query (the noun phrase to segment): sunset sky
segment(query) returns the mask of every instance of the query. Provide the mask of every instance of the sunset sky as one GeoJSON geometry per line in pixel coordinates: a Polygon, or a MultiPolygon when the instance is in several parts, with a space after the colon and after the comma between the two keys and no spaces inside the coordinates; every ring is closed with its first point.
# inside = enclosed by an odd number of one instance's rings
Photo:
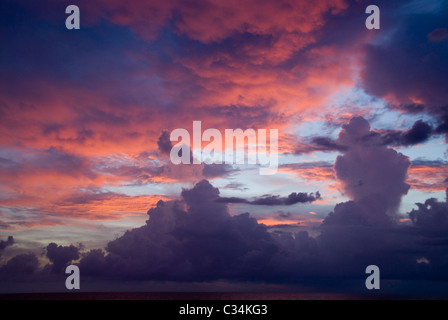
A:
{"type": "MultiPolygon", "coordinates": [[[[42,281],[64,271],[67,264],[79,264],[82,274],[94,279],[132,280],[212,283],[216,281],[254,281],[258,283],[300,283],[304,279],[364,279],[366,265],[377,264],[387,279],[448,281],[448,147],[448,2],[441,0],[364,1],[360,0],[277,0],[124,1],[120,0],[76,1],[47,0],[43,1],[1,0],[0,5],[0,241],[0,293],[20,290],[4,278],[12,274],[42,281]],[[193,121],[201,121],[203,129],[279,129],[277,174],[260,176],[258,165],[205,164],[175,165],[170,161],[170,133],[178,127],[192,132],[193,121]],[[367,30],[365,8],[375,3],[381,11],[380,30],[367,30]],[[67,30],[65,8],[72,3],[80,8],[81,29],[67,30]]],[[[192,150],[193,158],[201,150],[192,150]]]]}

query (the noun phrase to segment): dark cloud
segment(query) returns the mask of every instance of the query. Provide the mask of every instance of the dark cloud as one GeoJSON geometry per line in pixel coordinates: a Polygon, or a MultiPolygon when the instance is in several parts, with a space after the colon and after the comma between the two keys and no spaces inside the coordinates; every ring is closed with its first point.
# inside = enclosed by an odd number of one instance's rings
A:
{"type": "Polygon", "coordinates": [[[436,198],[431,198],[422,203],[416,203],[417,208],[408,213],[413,223],[417,226],[424,228],[437,229],[441,229],[446,230],[448,227],[448,202],[439,202],[436,198]]]}
{"type": "Polygon", "coordinates": [[[429,105],[445,105],[448,100],[448,96],[444,85],[447,80],[447,48],[442,43],[427,45],[426,34],[422,34],[422,26],[430,23],[426,16],[404,25],[394,33],[393,38],[383,44],[377,45],[371,45],[367,47],[367,57],[363,78],[365,87],[368,93],[382,97],[391,94],[403,103],[411,103],[413,98],[421,99],[429,105]],[[410,30],[418,30],[418,32],[410,32],[410,30]],[[420,29],[414,25],[418,24],[420,29]]]}
{"type": "Polygon", "coordinates": [[[402,112],[410,113],[415,114],[425,113],[433,116],[437,120],[437,125],[432,130],[433,135],[443,134],[448,135],[448,100],[447,103],[443,105],[431,105],[417,104],[413,103],[409,104],[389,105],[390,108],[398,110],[402,112]]]}
{"type": "Polygon", "coordinates": [[[404,132],[398,131],[394,131],[387,133],[383,134],[382,139],[386,145],[407,146],[413,145],[427,141],[431,136],[433,132],[433,128],[428,124],[421,120],[417,120],[414,124],[410,130],[404,132]]]}
{"type": "Polygon", "coordinates": [[[372,196],[370,197],[366,197],[359,201],[349,201],[337,204],[332,212],[330,212],[323,222],[323,226],[337,225],[338,226],[386,226],[392,224],[390,217],[386,214],[387,208],[383,202],[379,201],[378,197],[372,196]]]}
{"type": "Polygon", "coordinates": [[[293,205],[299,203],[304,203],[313,202],[322,198],[318,191],[315,193],[298,193],[294,192],[290,194],[286,197],[281,197],[277,195],[265,195],[261,197],[251,200],[246,199],[237,197],[221,197],[216,199],[217,202],[226,203],[245,203],[253,205],[263,205],[267,206],[284,205],[293,205]]]}
{"type": "Polygon", "coordinates": [[[436,132],[439,133],[448,134],[448,106],[447,106],[444,111],[446,112],[444,114],[440,116],[441,122],[437,128],[436,127],[436,132]]]}
{"type": "Polygon", "coordinates": [[[315,152],[332,152],[336,151],[341,152],[347,150],[347,146],[341,145],[336,141],[330,138],[326,137],[313,137],[307,140],[309,141],[295,143],[294,152],[296,154],[305,154],[315,152]]]}
{"type": "Polygon", "coordinates": [[[4,273],[8,275],[15,274],[23,275],[26,274],[31,274],[35,272],[38,268],[38,259],[35,254],[31,253],[25,254],[19,254],[10,259],[5,265],[0,268],[0,273],[4,273]]]}
{"type": "MultiPolygon", "coordinates": [[[[182,191],[182,200],[162,202],[148,211],[149,219],[144,226],[129,231],[107,245],[106,251],[95,249],[83,255],[79,265],[85,275],[118,279],[199,280],[234,279],[259,280],[279,282],[303,279],[321,279],[355,277],[363,277],[365,268],[369,264],[380,265],[382,277],[408,278],[413,277],[420,279],[428,277],[427,270],[418,264],[417,259],[428,256],[440,272],[444,269],[442,261],[447,254],[430,250],[432,246],[426,241],[438,241],[442,239],[423,235],[416,229],[410,229],[379,220],[388,216],[372,216],[368,206],[375,206],[371,209],[384,212],[384,203],[366,200],[343,203],[336,206],[334,216],[330,214],[319,237],[312,237],[305,231],[294,232],[284,231],[278,228],[270,232],[247,213],[230,217],[225,205],[216,201],[219,197],[219,190],[204,180],[192,188],[182,191]]],[[[279,220],[290,218],[291,214],[282,212],[277,215],[279,220]]],[[[440,249],[448,246],[440,244],[440,249]]]]}
{"type": "Polygon", "coordinates": [[[6,241],[2,240],[0,242],[0,250],[2,250],[9,246],[13,245],[14,243],[14,238],[12,236],[8,236],[7,240],[6,241]]]}
{"type": "Polygon", "coordinates": [[[59,246],[55,243],[50,243],[46,248],[46,254],[49,259],[52,263],[51,270],[52,273],[61,273],[65,272],[65,268],[70,262],[79,258],[79,248],[74,246],[75,245],[65,246],[59,245],[59,246]]]}
{"type": "Polygon", "coordinates": [[[317,146],[321,148],[320,152],[321,151],[343,151],[347,150],[347,146],[342,145],[338,143],[338,142],[326,137],[316,137],[312,139],[312,143],[317,146]]]}
{"type": "Polygon", "coordinates": [[[442,171],[443,166],[444,166],[448,165],[448,161],[442,160],[441,159],[437,160],[429,160],[422,158],[419,158],[412,160],[412,165],[415,166],[421,166],[436,167],[440,167],[442,171]]]}
{"type": "MultiPolygon", "coordinates": [[[[265,225],[259,223],[247,213],[231,216],[228,211],[226,204],[219,202],[219,190],[211,185],[208,181],[203,180],[190,189],[182,190],[182,200],[168,201],[159,201],[157,205],[148,211],[149,219],[144,226],[128,231],[124,235],[108,243],[106,251],[92,250],[84,255],[79,264],[85,275],[101,277],[117,277],[123,279],[193,280],[202,281],[222,279],[269,280],[275,281],[299,275],[316,272],[312,265],[317,259],[317,242],[305,232],[301,232],[296,235],[281,232],[271,233],[265,225]]],[[[283,212],[278,219],[286,219],[292,215],[283,212]]],[[[298,194],[293,194],[290,201],[295,201],[298,194]]]]}
{"type": "MultiPolygon", "coordinates": [[[[444,125],[442,124],[435,130],[432,126],[421,120],[417,120],[410,129],[405,131],[395,130],[370,131],[358,137],[366,145],[368,144],[373,145],[377,144],[379,145],[404,146],[409,146],[425,142],[430,139],[433,135],[442,133],[444,130],[444,125]]],[[[350,147],[350,143],[343,142],[339,139],[335,140],[328,137],[319,136],[310,138],[308,142],[304,143],[303,142],[296,144],[294,154],[301,154],[315,152],[346,152],[350,147]]]]}
{"type": "Polygon", "coordinates": [[[170,152],[173,146],[171,141],[170,139],[170,135],[169,131],[163,130],[157,142],[158,148],[161,153],[166,154],[170,154],[170,152]]]}
{"type": "Polygon", "coordinates": [[[409,7],[401,4],[393,10],[383,11],[383,17],[391,23],[389,30],[395,30],[388,34],[388,40],[366,45],[366,55],[362,77],[362,85],[367,93],[383,98],[393,97],[390,107],[414,114],[425,112],[434,116],[438,122],[440,129],[435,131],[443,134],[447,121],[448,92],[445,85],[448,81],[448,48],[446,41],[447,19],[448,7],[446,2],[439,1],[437,10],[427,10],[419,13],[403,14],[409,7]]]}
{"type": "Polygon", "coordinates": [[[207,181],[203,180],[190,189],[182,190],[182,200],[164,202],[160,200],[157,206],[148,211],[149,219],[146,225],[127,232],[121,237],[107,244],[107,255],[100,251],[91,251],[82,258],[80,265],[87,273],[94,274],[99,267],[107,266],[106,273],[125,278],[204,280],[245,276],[267,271],[271,255],[276,251],[277,247],[264,225],[258,224],[256,220],[247,214],[232,216],[228,213],[226,205],[215,201],[219,196],[219,190],[215,188],[207,181]]]}
{"type": "MultiPolygon", "coordinates": [[[[79,264],[85,282],[101,280],[115,280],[118,286],[123,280],[196,281],[229,280],[259,281],[291,284],[312,281],[323,287],[330,279],[360,279],[359,290],[364,288],[365,267],[373,263],[381,268],[381,279],[426,279],[435,280],[446,279],[448,252],[447,232],[439,232],[431,226],[441,222],[439,210],[446,213],[446,204],[433,202],[425,204],[425,210],[436,210],[432,213],[414,211],[415,226],[402,226],[381,220],[387,216],[373,216],[371,211],[383,212],[385,203],[376,201],[375,197],[338,204],[323,224],[320,235],[312,237],[307,231],[267,227],[259,223],[247,213],[231,216],[225,204],[217,202],[220,191],[204,179],[191,189],[183,189],[180,200],[160,201],[148,211],[149,218],[145,225],[128,231],[123,235],[108,243],[105,249],[94,249],[82,254],[79,264]],[[425,224],[424,214],[430,217],[429,229],[425,224]]],[[[20,254],[11,259],[0,269],[0,273],[7,277],[10,273],[39,275],[36,257],[32,254],[20,254]]],[[[61,246],[51,243],[47,248],[47,255],[53,263],[52,269],[60,269],[81,254],[76,246],[61,246]]],[[[277,212],[277,220],[292,218],[292,214],[288,212],[277,212]]],[[[40,276],[48,276],[44,271],[40,276]]],[[[446,231],[446,217],[444,223],[446,231]]]]}

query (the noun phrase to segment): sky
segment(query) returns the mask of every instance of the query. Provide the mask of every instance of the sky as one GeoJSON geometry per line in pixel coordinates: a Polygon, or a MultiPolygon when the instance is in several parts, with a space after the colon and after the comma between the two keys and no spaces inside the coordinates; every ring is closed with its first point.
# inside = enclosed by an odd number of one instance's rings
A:
{"type": "MultiPolygon", "coordinates": [[[[130,1],[114,0],[82,1],[41,1],[3,0],[0,4],[0,218],[0,292],[64,290],[65,266],[78,264],[88,289],[118,291],[131,282],[141,290],[256,290],[333,290],[352,290],[365,293],[365,267],[378,264],[385,283],[403,283],[400,293],[433,293],[448,294],[448,2],[441,0],[371,1],[357,0],[270,0],[130,1]],[[279,161],[276,174],[260,175],[260,164],[210,163],[174,164],[169,153],[177,142],[169,138],[174,129],[184,129],[193,134],[193,121],[201,121],[202,130],[215,129],[224,134],[226,129],[278,130],[278,152],[272,151],[279,161]],[[366,29],[366,7],[374,3],[380,10],[380,29],[366,29]],[[66,29],[67,5],[80,7],[80,29],[66,29]]],[[[191,149],[190,158],[198,158],[208,141],[191,149]]]]}

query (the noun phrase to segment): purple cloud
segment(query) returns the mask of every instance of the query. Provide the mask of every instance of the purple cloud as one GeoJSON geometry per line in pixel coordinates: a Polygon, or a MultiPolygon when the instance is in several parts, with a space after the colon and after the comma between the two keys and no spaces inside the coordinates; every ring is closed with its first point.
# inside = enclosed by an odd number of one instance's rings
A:
{"type": "Polygon", "coordinates": [[[2,240],[0,242],[0,250],[2,250],[9,246],[13,245],[14,243],[15,242],[13,237],[11,236],[9,236],[6,241],[2,240]]]}
{"type": "Polygon", "coordinates": [[[204,180],[195,185],[193,189],[187,189],[182,192],[182,200],[159,202],[156,206],[148,211],[149,219],[144,226],[128,231],[121,237],[109,243],[106,248],[108,254],[98,251],[92,251],[85,255],[79,264],[82,269],[94,274],[98,266],[108,266],[106,273],[127,278],[208,280],[229,277],[248,276],[253,273],[267,272],[272,254],[277,250],[277,246],[268,232],[266,226],[258,224],[248,213],[231,217],[225,204],[214,201],[219,198],[219,190],[214,188],[208,181],[204,180]]]}
{"type": "Polygon", "coordinates": [[[55,243],[50,243],[46,248],[46,254],[49,260],[53,263],[51,267],[51,273],[63,273],[65,270],[65,268],[70,262],[79,258],[79,248],[74,246],[75,245],[65,246],[58,245],[55,243]]]}
{"type": "Polygon", "coordinates": [[[337,157],[334,167],[336,176],[342,183],[345,192],[353,201],[337,205],[324,222],[324,224],[341,224],[382,225],[389,221],[389,217],[395,213],[403,195],[407,194],[410,186],[406,183],[407,171],[411,163],[407,157],[381,144],[366,142],[365,138],[372,135],[368,121],[361,117],[354,117],[348,124],[344,125],[336,142],[348,146],[347,151],[337,157]]]}
{"type": "Polygon", "coordinates": [[[38,259],[34,253],[26,253],[24,254],[19,254],[10,259],[7,263],[0,268],[0,274],[3,273],[7,275],[15,274],[16,275],[31,274],[35,272],[38,268],[38,259]]]}
{"type": "Polygon", "coordinates": [[[321,199],[321,194],[317,191],[316,193],[306,193],[300,192],[298,193],[294,192],[290,194],[286,197],[281,197],[277,195],[267,195],[251,200],[246,199],[237,197],[221,197],[216,200],[217,202],[226,203],[244,203],[254,205],[263,205],[267,206],[284,205],[293,205],[299,203],[310,203],[315,201],[321,199]]]}

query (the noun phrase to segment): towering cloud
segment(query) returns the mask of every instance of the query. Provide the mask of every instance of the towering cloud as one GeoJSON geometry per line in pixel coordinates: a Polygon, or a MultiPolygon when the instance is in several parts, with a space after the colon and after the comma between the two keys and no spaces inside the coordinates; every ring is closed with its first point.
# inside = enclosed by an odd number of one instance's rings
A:
{"type": "Polygon", "coordinates": [[[343,126],[336,143],[346,146],[347,150],[337,157],[334,168],[337,177],[343,185],[343,190],[353,201],[337,205],[334,211],[325,219],[325,224],[356,224],[379,225],[387,223],[390,215],[395,213],[401,201],[401,197],[408,192],[409,186],[406,182],[407,170],[410,165],[409,158],[383,145],[380,140],[371,139],[372,134],[368,121],[361,117],[356,117],[351,119],[349,123],[343,126]]]}

